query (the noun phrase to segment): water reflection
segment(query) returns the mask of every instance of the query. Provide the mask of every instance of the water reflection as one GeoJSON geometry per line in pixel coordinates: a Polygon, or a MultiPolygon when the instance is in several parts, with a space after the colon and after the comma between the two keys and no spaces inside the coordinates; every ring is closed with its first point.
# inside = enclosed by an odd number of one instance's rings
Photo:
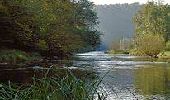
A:
{"type": "Polygon", "coordinates": [[[135,87],[140,90],[140,94],[144,95],[146,98],[153,99],[160,99],[158,100],[163,99],[163,100],[165,99],[167,100],[169,98],[170,100],[170,66],[160,65],[161,66],[146,65],[145,67],[141,67],[141,68],[135,70],[134,73],[135,78],[134,81],[135,87]]]}
{"type": "Polygon", "coordinates": [[[75,62],[74,64],[80,67],[83,66],[91,66],[97,73],[98,71],[98,76],[102,78],[107,72],[107,75],[101,80],[103,80],[101,86],[100,84],[99,92],[103,93],[103,91],[106,92],[107,98],[106,100],[170,100],[170,64],[168,67],[168,63],[164,62],[157,62],[154,58],[154,60],[150,58],[144,58],[126,55],[112,55],[106,54],[102,52],[91,52],[89,53],[77,55],[83,60],[75,62]]]}

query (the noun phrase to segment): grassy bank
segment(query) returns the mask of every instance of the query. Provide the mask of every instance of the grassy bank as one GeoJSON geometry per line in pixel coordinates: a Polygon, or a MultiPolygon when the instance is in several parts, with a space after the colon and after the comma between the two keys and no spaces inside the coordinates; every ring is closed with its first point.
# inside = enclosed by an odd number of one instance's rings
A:
{"type": "Polygon", "coordinates": [[[158,61],[163,61],[170,62],[170,51],[165,51],[161,52],[158,56],[158,61]]]}
{"type": "Polygon", "coordinates": [[[104,98],[104,95],[99,95],[101,94],[97,92],[97,89],[101,81],[102,80],[98,79],[92,82],[91,80],[91,82],[83,80],[80,79],[74,76],[72,72],[68,71],[67,70],[67,74],[63,77],[52,76],[48,77],[49,71],[48,69],[47,73],[45,73],[43,78],[40,79],[36,78],[32,78],[33,82],[29,84],[25,85],[17,85],[13,83],[8,82],[8,84],[0,84],[0,100],[94,100],[94,98],[98,98],[98,100],[104,100],[101,98],[104,98]]]}
{"type": "Polygon", "coordinates": [[[109,50],[108,53],[111,54],[129,54],[129,51],[125,50],[109,50]]]}
{"type": "Polygon", "coordinates": [[[34,52],[30,53],[19,50],[0,50],[0,63],[16,64],[21,63],[25,63],[31,61],[33,61],[41,59],[41,56],[37,53],[32,53],[34,52]]]}

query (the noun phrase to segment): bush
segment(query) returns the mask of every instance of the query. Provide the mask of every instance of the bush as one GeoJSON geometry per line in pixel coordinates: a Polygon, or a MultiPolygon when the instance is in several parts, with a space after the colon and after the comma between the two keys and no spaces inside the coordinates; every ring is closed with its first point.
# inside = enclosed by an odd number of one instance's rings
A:
{"type": "Polygon", "coordinates": [[[135,53],[139,54],[146,55],[154,57],[158,57],[157,56],[163,49],[164,51],[165,43],[164,39],[162,35],[154,34],[141,34],[143,35],[138,35],[138,38],[137,36],[135,43],[136,41],[136,44],[135,53]]]}
{"type": "Polygon", "coordinates": [[[165,50],[168,51],[170,51],[170,42],[169,40],[166,44],[165,50]]]}
{"type": "Polygon", "coordinates": [[[40,57],[40,55],[36,53],[29,54],[23,51],[17,50],[1,50],[0,53],[0,62],[3,62],[13,64],[19,63],[32,60],[39,59],[40,57]]]}
{"type": "Polygon", "coordinates": [[[136,48],[132,49],[131,48],[130,53],[131,55],[144,56],[146,56],[144,52],[141,51],[143,50],[139,50],[136,48]]]}
{"type": "Polygon", "coordinates": [[[110,49],[109,54],[129,54],[129,51],[127,50],[111,50],[110,49]]]}

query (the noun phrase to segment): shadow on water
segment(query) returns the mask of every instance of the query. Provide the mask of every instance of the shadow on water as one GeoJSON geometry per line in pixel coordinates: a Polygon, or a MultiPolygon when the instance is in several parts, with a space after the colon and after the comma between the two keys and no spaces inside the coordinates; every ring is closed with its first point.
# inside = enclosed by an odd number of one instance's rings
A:
{"type": "Polygon", "coordinates": [[[46,77],[45,75],[47,74],[47,77],[51,77],[63,78],[67,76],[70,72],[76,77],[79,79],[86,80],[90,80],[95,78],[96,77],[95,72],[81,68],[71,66],[73,65],[73,61],[71,60],[61,60],[49,65],[47,66],[49,67],[43,66],[45,64],[35,64],[23,66],[19,65],[0,65],[0,83],[8,83],[9,81],[16,84],[21,84],[21,85],[25,84],[29,84],[33,82],[33,78],[41,79],[42,78],[46,77]]]}

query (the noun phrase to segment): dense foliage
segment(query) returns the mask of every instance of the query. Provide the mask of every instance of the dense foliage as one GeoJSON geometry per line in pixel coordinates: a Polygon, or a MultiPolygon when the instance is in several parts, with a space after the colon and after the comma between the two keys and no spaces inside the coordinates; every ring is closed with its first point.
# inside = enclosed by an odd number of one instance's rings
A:
{"type": "Polygon", "coordinates": [[[0,30],[1,34],[0,35],[0,49],[17,49],[27,51],[35,51],[40,53],[43,55],[47,56],[47,55],[51,58],[55,57],[62,58],[68,56],[76,52],[91,50],[95,49],[100,42],[99,32],[94,28],[98,23],[96,14],[93,9],[94,4],[86,0],[80,0],[77,2],[69,0],[0,0],[0,26],[1,24],[0,30]]]}
{"type": "Polygon", "coordinates": [[[163,41],[167,42],[170,38],[169,39],[170,34],[170,30],[169,29],[170,25],[169,21],[170,17],[170,9],[169,5],[166,5],[164,4],[160,1],[156,2],[148,2],[147,4],[143,5],[142,9],[136,14],[135,19],[136,28],[135,41],[135,47],[134,51],[139,53],[138,54],[153,56],[159,55],[158,54],[163,50],[164,50],[165,43],[163,41]]]}
{"type": "Polygon", "coordinates": [[[151,34],[142,34],[144,35],[140,35],[137,37],[135,43],[136,41],[137,48],[133,50],[134,55],[135,54],[142,55],[146,55],[154,57],[158,57],[156,56],[164,49],[165,43],[163,36],[156,34],[155,35],[151,34]]]}
{"type": "Polygon", "coordinates": [[[167,34],[168,36],[168,31],[167,31],[168,29],[166,28],[167,24],[166,23],[167,19],[165,18],[168,16],[167,9],[168,11],[168,6],[166,5],[160,4],[162,3],[149,2],[149,3],[143,6],[143,7],[138,13],[135,18],[136,26],[136,31],[137,35],[144,34],[161,34],[166,36],[167,34]]]}

